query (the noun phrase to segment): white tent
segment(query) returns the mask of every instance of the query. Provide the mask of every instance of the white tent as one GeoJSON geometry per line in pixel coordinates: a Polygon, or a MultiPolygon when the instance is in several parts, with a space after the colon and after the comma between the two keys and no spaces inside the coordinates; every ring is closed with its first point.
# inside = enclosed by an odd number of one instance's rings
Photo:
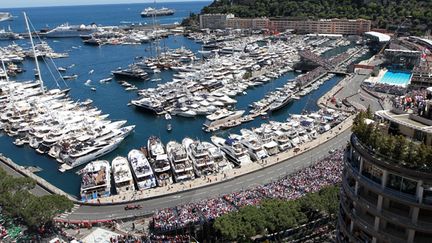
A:
{"type": "Polygon", "coordinates": [[[111,231],[100,228],[97,228],[84,238],[83,237],[82,242],[87,243],[109,243],[111,238],[119,236],[120,235],[116,233],[111,231]]]}

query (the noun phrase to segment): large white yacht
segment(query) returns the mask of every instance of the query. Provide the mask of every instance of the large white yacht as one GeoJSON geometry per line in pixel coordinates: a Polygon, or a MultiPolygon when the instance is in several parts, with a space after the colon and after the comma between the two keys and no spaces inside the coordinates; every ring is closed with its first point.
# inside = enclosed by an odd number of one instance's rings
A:
{"type": "Polygon", "coordinates": [[[13,16],[8,12],[0,12],[0,22],[4,21],[13,20],[13,16]]]}
{"type": "Polygon", "coordinates": [[[233,167],[232,163],[228,161],[226,157],[224,152],[222,151],[220,147],[218,147],[211,143],[207,142],[202,142],[202,144],[208,152],[210,156],[214,161],[215,162],[217,171],[220,172],[232,169],[233,167]]]}
{"type": "Polygon", "coordinates": [[[112,171],[113,175],[117,194],[121,194],[135,191],[135,188],[131,171],[129,166],[128,161],[126,158],[119,156],[112,161],[112,171]]]}
{"type": "Polygon", "coordinates": [[[253,132],[259,136],[264,147],[270,156],[273,155],[274,155],[280,152],[279,149],[278,143],[275,141],[274,136],[273,130],[265,128],[255,128],[257,129],[253,129],[253,132]]]}
{"type": "Polygon", "coordinates": [[[134,100],[131,101],[131,104],[140,109],[141,109],[153,112],[157,114],[161,114],[164,110],[163,109],[162,104],[158,99],[150,97],[145,97],[143,98],[142,98],[134,100]]]}
{"type": "Polygon", "coordinates": [[[138,150],[134,149],[128,153],[128,159],[130,163],[135,181],[136,181],[137,187],[139,190],[143,190],[151,188],[156,187],[156,180],[152,169],[148,160],[144,154],[144,153],[138,150]]]}
{"type": "Polygon", "coordinates": [[[215,136],[211,136],[211,141],[223,151],[226,155],[229,160],[237,166],[247,165],[248,164],[252,163],[250,156],[248,153],[248,151],[238,140],[234,139],[226,139],[215,136]]]}
{"type": "Polygon", "coordinates": [[[148,151],[151,165],[153,167],[156,177],[157,182],[159,186],[165,186],[173,183],[171,172],[171,167],[163,144],[159,138],[155,136],[149,136],[147,147],[148,151]]]}
{"type": "Polygon", "coordinates": [[[173,15],[176,12],[174,11],[176,10],[163,7],[159,9],[154,9],[156,8],[147,7],[149,8],[146,8],[141,12],[141,16],[144,17],[161,16],[173,15]]]}
{"type": "Polygon", "coordinates": [[[77,138],[79,139],[68,141],[63,143],[63,150],[59,153],[59,157],[58,161],[65,163],[61,166],[60,170],[67,170],[79,166],[109,153],[116,149],[124,139],[127,136],[132,132],[135,126],[133,124],[132,126],[124,127],[120,129],[120,134],[114,137],[110,137],[105,139],[94,140],[86,141],[90,138],[84,136],[77,138]],[[69,144],[67,148],[64,147],[65,143],[69,144]],[[70,144],[69,142],[75,142],[74,144],[70,144]]]}
{"type": "Polygon", "coordinates": [[[181,144],[175,141],[170,141],[167,145],[167,152],[168,156],[174,176],[175,182],[178,182],[193,179],[195,178],[194,171],[192,163],[187,154],[185,147],[181,144]]]}
{"type": "Polygon", "coordinates": [[[239,118],[243,115],[245,111],[244,110],[232,111],[231,111],[224,108],[216,111],[212,114],[206,116],[207,119],[204,124],[204,127],[208,128],[214,126],[215,126],[226,123],[239,118]]]}
{"type": "MultiPolygon", "coordinates": [[[[240,136],[239,137],[241,143],[247,148],[250,155],[253,160],[256,161],[261,160],[269,156],[268,155],[268,154],[259,138],[255,133],[251,131],[246,129],[242,129],[241,131],[242,135],[240,136]]],[[[232,134],[231,134],[231,136],[236,136],[232,134]]]]}
{"type": "Polygon", "coordinates": [[[89,35],[99,30],[99,27],[94,24],[90,25],[83,25],[85,24],[77,25],[70,25],[66,23],[48,31],[43,35],[49,38],[58,38],[75,37],[79,37],[85,35],[89,35]]]}
{"type": "Polygon", "coordinates": [[[190,138],[184,138],[182,142],[183,146],[186,148],[189,158],[192,160],[196,175],[199,177],[203,175],[209,175],[215,172],[216,172],[215,164],[213,158],[211,158],[208,151],[203,144],[199,140],[195,140],[195,141],[190,138]]]}
{"type": "Polygon", "coordinates": [[[80,194],[82,200],[86,201],[87,200],[110,196],[111,182],[110,177],[111,171],[111,167],[108,161],[104,160],[97,160],[99,161],[94,161],[88,164],[80,171],[82,178],[80,194]]]}

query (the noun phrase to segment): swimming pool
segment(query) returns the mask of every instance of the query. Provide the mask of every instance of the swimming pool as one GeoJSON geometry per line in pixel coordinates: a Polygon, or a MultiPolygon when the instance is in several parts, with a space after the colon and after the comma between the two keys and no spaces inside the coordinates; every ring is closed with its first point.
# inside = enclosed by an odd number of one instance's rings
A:
{"type": "Polygon", "coordinates": [[[409,82],[411,77],[411,73],[409,72],[396,71],[392,70],[388,70],[384,75],[379,82],[379,83],[383,83],[393,85],[403,86],[407,86],[409,82]]]}

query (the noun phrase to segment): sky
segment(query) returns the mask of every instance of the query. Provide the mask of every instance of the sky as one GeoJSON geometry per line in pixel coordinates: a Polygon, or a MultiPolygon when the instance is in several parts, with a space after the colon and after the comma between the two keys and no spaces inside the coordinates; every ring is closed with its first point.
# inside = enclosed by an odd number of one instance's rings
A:
{"type": "MultiPolygon", "coordinates": [[[[155,0],[0,0],[0,8],[9,8],[32,7],[55,6],[81,5],[85,5],[108,4],[132,3],[153,3],[155,0]]],[[[208,0],[157,0],[157,3],[165,2],[190,1],[210,1],[208,0]]]]}

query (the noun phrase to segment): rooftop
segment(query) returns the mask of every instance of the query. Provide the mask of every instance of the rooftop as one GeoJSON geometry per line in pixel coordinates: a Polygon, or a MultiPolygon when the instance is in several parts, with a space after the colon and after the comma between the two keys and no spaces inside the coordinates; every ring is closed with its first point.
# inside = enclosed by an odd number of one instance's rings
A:
{"type": "Polygon", "coordinates": [[[410,113],[402,113],[401,115],[400,111],[399,111],[395,109],[391,110],[385,110],[377,111],[375,114],[380,117],[384,118],[388,120],[393,121],[399,124],[402,124],[415,129],[424,131],[430,133],[432,133],[432,125],[427,123],[419,117],[414,114],[410,113]]]}
{"type": "Polygon", "coordinates": [[[391,37],[389,35],[374,31],[368,31],[370,32],[366,32],[363,34],[368,35],[376,38],[380,41],[378,42],[386,42],[390,41],[391,37]]]}

